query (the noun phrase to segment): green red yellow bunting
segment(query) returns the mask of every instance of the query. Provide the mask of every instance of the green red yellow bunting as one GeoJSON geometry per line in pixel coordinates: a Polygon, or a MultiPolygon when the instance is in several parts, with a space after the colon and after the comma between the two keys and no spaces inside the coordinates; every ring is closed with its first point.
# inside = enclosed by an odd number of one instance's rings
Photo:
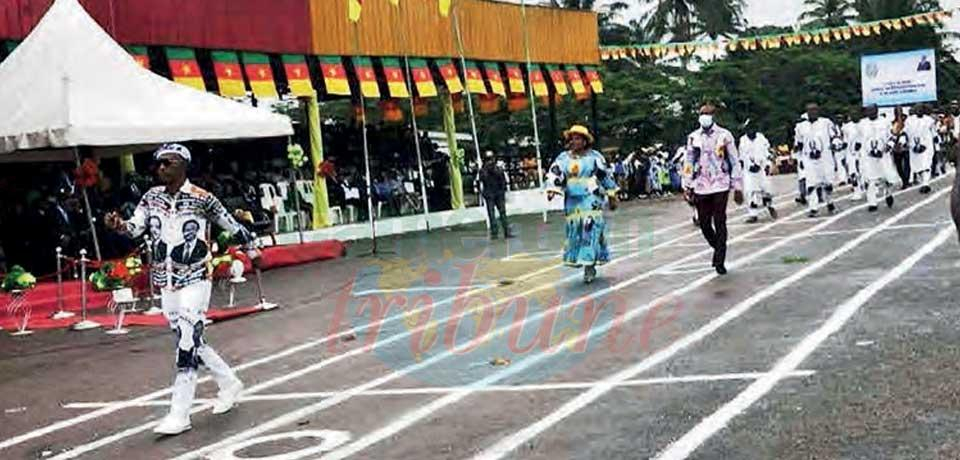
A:
{"type": "Polygon", "coordinates": [[[268,56],[261,53],[255,53],[243,52],[242,57],[247,78],[250,83],[253,94],[259,98],[279,98],[268,56]]]}
{"type": "Polygon", "coordinates": [[[148,52],[147,48],[144,46],[128,46],[126,48],[133,58],[142,68],[149,69],[150,67],[148,52]]]}
{"type": "Polygon", "coordinates": [[[588,95],[589,94],[584,84],[580,71],[574,66],[565,66],[566,75],[575,95],[579,97],[588,95]]]}
{"type": "Polygon", "coordinates": [[[171,75],[175,82],[203,91],[206,90],[202,74],[197,63],[194,49],[173,47],[167,47],[166,52],[170,68],[171,75]]]}
{"type": "Polygon", "coordinates": [[[383,58],[382,63],[390,97],[395,98],[408,98],[409,94],[406,83],[405,74],[404,70],[399,59],[395,58],[383,58]]]}
{"type": "Polygon", "coordinates": [[[291,94],[297,97],[314,97],[316,92],[312,82],[308,65],[304,56],[300,55],[290,55],[288,54],[281,57],[288,84],[291,94]]]}
{"type": "Polygon", "coordinates": [[[518,64],[507,64],[507,70],[509,89],[510,94],[525,94],[526,90],[522,72],[518,64]]]}
{"type": "Polygon", "coordinates": [[[472,94],[479,94],[484,95],[488,93],[486,86],[484,82],[483,75],[475,62],[471,61],[466,61],[464,72],[464,74],[468,91],[472,94]]]}
{"type": "Polygon", "coordinates": [[[499,64],[492,62],[483,63],[484,72],[488,82],[489,82],[492,93],[506,98],[506,90],[500,69],[499,64]]]}
{"type": "Polygon", "coordinates": [[[230,51],[214,51],[211,54],[219,88],[219,93],[225,97],[246,97],[246,92],[242,72],[236,52],[230,51]]]}
{"type": "Polygon", "coordinates": [[[569,88],[567,84],[563,70],[554,65],[549,65],[547,67],[550,78],[554,86],[556,94],[562,96],[569,94],[569,88]]]}
{"type": "Polygon", "coordinates": [[[592,91],[597,94],[602,94],[604,91],[603,84],[599,72],[596,67],[589,66],[584,68],[586,77],[592,91]]]}
{"type": "Polygon", "coordinates": [[[436,61],[437,66],[449,92],[455,94],[463,92],[464,88],[456,69],[452,61],[448,59],[441,59],[436,61]]]}
{"type": "Polygon", "coordinates": [[[426,60],[422,59],[410,59],[409,63],[417,91],[418,97],[434,97],[438,94],[436,86],[426,60]]]}
{"type": "Polygon", "coordinates": [[[340,57],[329,56],[320,58],[320,67],[322,71],[327,94],[335,95],[350,96],[351,92],[347,78],[345,68],[340,57]]]}
{"type": "Polygon", "coordinates": [[[548,88],[541,68],[537,65],[532,65],[528,67],[528,78],[533,89],[534,95],[540,97],[549,95],[548,88]]]}
{"type": "Polygon", "coordinates": [[[363,97],[372,98],[380,98],[380,92],[372,62],[368,57],[354,57],[352,60],[357,77],[360,84],[361,93],[363,97]]]}

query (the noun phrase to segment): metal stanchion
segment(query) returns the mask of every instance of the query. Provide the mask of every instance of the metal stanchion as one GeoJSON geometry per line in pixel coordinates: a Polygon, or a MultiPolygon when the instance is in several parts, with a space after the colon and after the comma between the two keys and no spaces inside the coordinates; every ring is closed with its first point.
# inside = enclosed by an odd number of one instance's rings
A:
{"type": "Polygon", "coordinates": [[[124,335],[130,332],[122,326],[125,316],[127,305],[135,305],[136,301],[132,289],[126,288],[113,291],[109,309],[117,311],[117,317],[115,327],[107,331],[106,334],[113,335],[124,335]]]}
{"type": "Polygon", "coordinates": [[[80,265],[81,287],[81,321],[72,325],[72,330],[79,331],[93,329],[101,327],[100,323],[87,319],[87,294],[86,290],[87,278],[86,272],[88,262],[86,249],[82,249],[80,252],[80,265]]]}
{"type": "Polygon", "coordinates": [[[12,299],[7,308],[10,315],[15,317],[19,314],[22,316],[16,332],[11,332],[10,336],[24,336],[32,334],[34,332],[27,329],[28,324],[32,311],[32,306],[26,302],[26,291],[19,290],[15,290],[11,292],[12,299]]]}
{"type": "Polygon", "coordinates": [[[75,316],[75,314],[64,310],[64,294],[62,270],[62,261],[64,258],[61,247],[56,247],[56,265],[57,287],[57,311],[51,315],[51,318],[56,320],[70,318],[75,316]]]}

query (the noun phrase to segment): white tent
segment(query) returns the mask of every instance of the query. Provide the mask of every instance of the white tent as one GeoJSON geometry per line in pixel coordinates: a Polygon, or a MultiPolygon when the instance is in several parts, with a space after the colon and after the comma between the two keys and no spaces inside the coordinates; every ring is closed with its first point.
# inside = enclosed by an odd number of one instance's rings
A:
{"type": "Polygon", "coordinates": [[[169,81],[143,68],[95,22],[76,0],[55,0],[48,12],[31,33],[0,66],[0,98],[3,116],[0,120],[0,162],[72,158],[72,152],[51,156],[49,150],[86,146],[102,147],[139,145],[191,140],[219,140],[284,136],[293,134],[289,117],[251,107],[169,81]]]}

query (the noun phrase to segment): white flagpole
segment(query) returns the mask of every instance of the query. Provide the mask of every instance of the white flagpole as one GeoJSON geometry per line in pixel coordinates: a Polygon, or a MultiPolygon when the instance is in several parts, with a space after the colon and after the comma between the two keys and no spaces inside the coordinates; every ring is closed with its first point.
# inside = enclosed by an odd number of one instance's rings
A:
{"type": "MultiPolygon", "coordinates": [[[[528,91],[530,102],[534,135],[534,141],[536,153],[537,167],[537,178],[538,186],[542,191],[543,187],[543,171],[541,151],[541,143],[537,116],[535,95],[532,82],[530,78],[532,67],[530,51],[529,32],[526,15],[525,0],[521,0],[521,12],[523,24],[525,53],[528,79],[528,91]]],[[[545,206],[542,214],[543,222],[546,223],[548,218],[548,213],[545,206]]]]}

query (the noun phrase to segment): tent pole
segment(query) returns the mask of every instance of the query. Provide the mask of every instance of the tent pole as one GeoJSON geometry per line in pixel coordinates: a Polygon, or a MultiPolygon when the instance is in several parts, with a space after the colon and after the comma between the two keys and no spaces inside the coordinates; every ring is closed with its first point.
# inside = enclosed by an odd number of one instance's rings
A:
{"type": "Polygon", "coordinates": [[[417,159],[421,189],[421,194],[424,220],[427,232],[430,232],[429,213],[430,214],[427,196],[427,190],[425,178],[425,173],[423,165],[421,146],[419,140],[419,134],[416,111],[415,103],[412,89],[409,84],[410,79],[412,79],[412,71],[409,64],[409,58],[405,54],[404,59],[407,74],[405,79],[405,83],[409,97],[413,134],[413,140],[417,159]]]}
{"type": "MultiPolygon", "coordinates": [[[[476,177],[478,190],[478,202],[479,206],[486,206],[486,200],[482,200],[482,184],[479,180],[479,172],[483,162],[480,150],[478,133],[475,112],[472,100],[472,96],[468,85],[464,83],[464,93],[467,100],[472,133],[473,137],[477,164],[477,173],[476,177]]],[[[452,14],[452,21],[456,37],[458,52],[461,63],[461,67],[466,74],[466,63],[464,53],[464,47],[458,18],[460,5],[457,3],[452,14]]],[[[492,224],[488,222],[487,229],[492,224]]]]}
{"type": "MultiPolygon", "coordinates": [[[[530,50],[530,42],[525,5],[525,0],[521,0],[521,6],[522,24],[524,35],[524,43],[528,81],[528,87],[534,134],[534,139],[537,163],[537,177],[539,190],[543,190],[543,171],[541,151],[541,143],[537,118],[536,103],[532,81],[530,81],[530,73],[532,69],[530,50]]],[[[548,212],[545,206],[542,215],[543,222],[546,223],[548,219],[548,212]]]]}
{"type": "Polygon", "coordinates": [[[373,207],[372,193],[373,194],[369,153],[368,136],[366,121],[365,99],[361,91],[360,98],[360,109],[364,159],[366,180],[368,211],[368,216],[370,224],[370,231],[372,243],[372,254],[375,255],[378,253],[377,249],[376,226],[376,218],[373,207]]]}
{"type": "MultiPolygon", "coordinates": [[[[97,235],[97,233],[87,189],[86,187],[81,187],[84,203],[93,242],[96,257],[98,262],[102,261],[102,257],[97,235]]],[[[78,169],[82,167],[78,147],[74,147],[75,161],[78,169]]]]}

